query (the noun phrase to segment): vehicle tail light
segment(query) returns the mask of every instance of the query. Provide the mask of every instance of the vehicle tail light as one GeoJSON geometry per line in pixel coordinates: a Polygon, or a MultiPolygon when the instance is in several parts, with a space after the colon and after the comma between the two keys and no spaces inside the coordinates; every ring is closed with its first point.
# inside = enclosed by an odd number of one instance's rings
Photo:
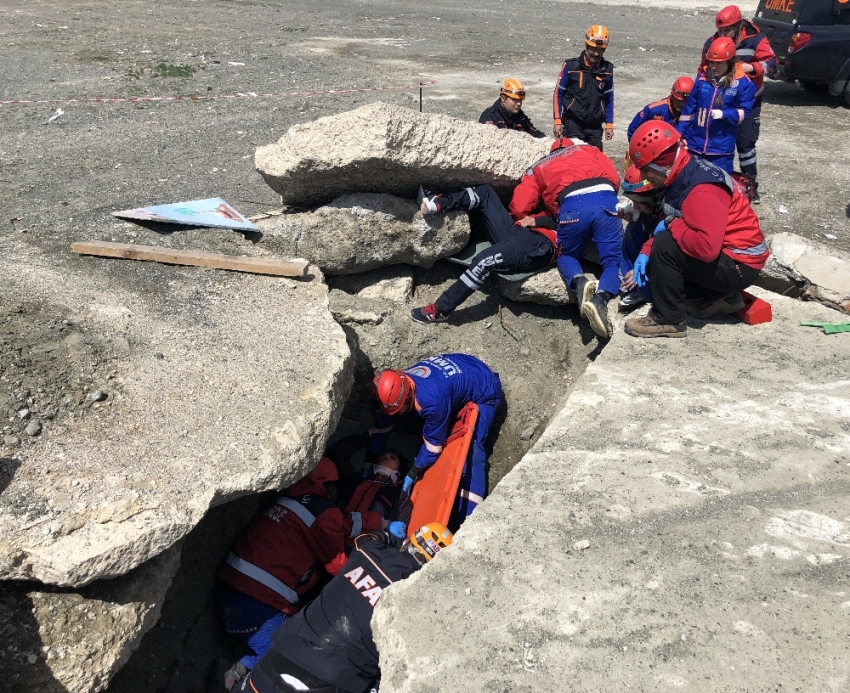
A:
{"type": "Polygon", "coordinates": [[[800,50],[810,42],[812,37],[811,34],[803,32],[799,32],[792,35],[789,44],[788,53],[792,54],[800,50]]]}

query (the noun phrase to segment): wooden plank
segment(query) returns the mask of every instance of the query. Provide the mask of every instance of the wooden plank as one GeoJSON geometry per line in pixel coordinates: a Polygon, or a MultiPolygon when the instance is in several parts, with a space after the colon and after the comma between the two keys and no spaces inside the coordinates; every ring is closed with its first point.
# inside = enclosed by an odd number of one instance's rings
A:
{"type": "Polygon", "coordinates": [[[95,256],[158,262],[168,264],[208,267],[236,271],[268,275],[294,277],[303,277],[307,274],[308,261],[301,259],[283,260],[257,257],[235,256],[196,250],[185,250],[151,246],[101,241],[84,241],[71,244],[72,249],[75,253],[95,256]]]}

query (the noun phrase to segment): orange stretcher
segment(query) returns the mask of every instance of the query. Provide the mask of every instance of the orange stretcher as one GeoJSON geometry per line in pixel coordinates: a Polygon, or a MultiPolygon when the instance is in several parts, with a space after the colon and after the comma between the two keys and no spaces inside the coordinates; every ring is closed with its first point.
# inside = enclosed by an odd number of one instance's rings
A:
{"type": "Polygon", "coordinates": [[[430,522],[437,522],[447,525],[455,503],[462,473],[470,448],[478,415],[478,406],[470,402],[459,411],[454,425],[441,454],[436,463],[428,469],[412,490],[411,497],[413,508],[408,526],[411,532],[430,522]]]}

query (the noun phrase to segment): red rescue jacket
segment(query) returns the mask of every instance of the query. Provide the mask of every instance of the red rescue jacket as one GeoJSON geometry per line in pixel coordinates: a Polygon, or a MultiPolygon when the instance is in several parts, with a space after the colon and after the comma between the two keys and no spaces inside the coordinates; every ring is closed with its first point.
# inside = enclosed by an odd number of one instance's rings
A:
{"type": "Polygon", "coordinates": [[[566,188],[586,182],[590,185],[602,182],[609,182],[616,192],[620,184],[619,176],[611,160],[595,147],[587,145],[572,145],[555,151],[534,163],[525,173],[519,185],[515,188],[509,208],[510,214],[516,221],[532,214],[540,207],[541,199],[549,216],[558,219],[560,204],[558,197],[566,188]]]}
{"type": "Polygon", "coordinates": [[[329,499],[316,495],[307,494],[295,496],[280,496],[270,508],[255,518],[238,540],[230,554],[218,571],[219,578],[232,587],[287,614],[295,614],[300,608],[299,599],[318,582],[324,570],[334,576],[346,562],[345,541],[362,533],[381,530],[380,514],[370,512],[342,513],[329,499]]]}

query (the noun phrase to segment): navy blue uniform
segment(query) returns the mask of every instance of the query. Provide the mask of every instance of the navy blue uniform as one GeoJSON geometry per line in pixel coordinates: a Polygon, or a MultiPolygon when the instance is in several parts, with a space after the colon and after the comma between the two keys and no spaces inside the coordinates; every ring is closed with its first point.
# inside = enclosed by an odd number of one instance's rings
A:
{"type": "MultiPolygon", "coordinates": [[[[471,355],[455,353],[428,357],[403,371],[414,383],[415,409],[424,420],[423,443],[413,465],[421,470],[429,469],[437,460],[443,449],[458,411],[469,402],[473,402],[480,408],[473,438],[471,455],[465,464],[460,486],[458,511],[464,516],[468,516],[483,499],[486,491],[486,454],[484,445],[497,409],[502,399],[501,379],[484,362],[471,355]]],[[[384,449],[397,416],[380,415],[370,446],[371,451],[377,453],[384,449]]]]}
{"type": "Polygon", "coordinates": [[[670,106],[670,97],[648,104],[635,115],[628,128],[627,133],[627,139],[630,140],[635,131],[641,124],[650,120],[659,120],[674,125],[678,122],[678,114],[674,114],[670,106]]]}
{"type": "Polygon", "coordinates": [[[515,114],[508,113],[504,108],[500,98],[493,105],[482,113],[479,119],[479,123],[493,125],[500,129],[507,129],[527,133],[536,138],[542,138],[546,136],[543,132],[536,128],[525,113],[520,109],[519,113],[515,114]]]}

